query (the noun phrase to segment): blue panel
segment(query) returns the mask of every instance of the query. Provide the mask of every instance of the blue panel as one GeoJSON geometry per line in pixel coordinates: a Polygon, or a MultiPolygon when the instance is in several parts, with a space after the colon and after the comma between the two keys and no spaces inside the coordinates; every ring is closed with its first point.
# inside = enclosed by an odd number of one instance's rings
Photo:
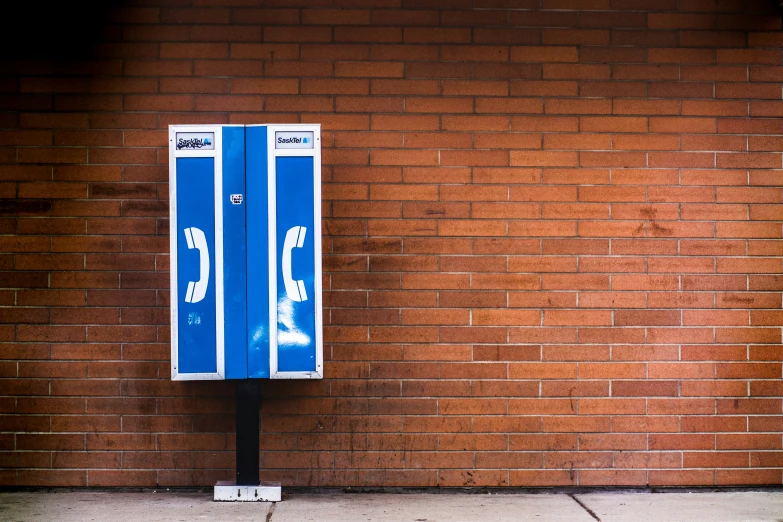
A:
{"type": "Polygon", "coordinates": [[[314,157],[276,157],[276,203],[277,217],[276,228],[277,260],[277,316],[278,370],[283,372],[316,371],[315,291],[314,238],[321,231],[315,227],[313,178],[314,174],[314,157]]]}
{"type": "Polygon", "coordinates": [[[267,127],[246,127],[246,146],[247,176],[246,180],[247,202],[247,316],[248,378],[270,378],[269,357],[269,282],[268,237],[268,174],[267,127]]]}
{"type": "Polygon", "coordinates": [[[247,374],[246,264],[245,209],[245,127],[223,127],[223,142],[223,252],[224,274],[224,328],[225,379],[246,379],[247,374]]]}
{"type": "Polygon", "coordinates": [[[213,373],[217,372],[216,347],[215,266],[214,193],[214,158],[176,158],[177,244],[177,282],[176,297],[178,305],[178,373],[213,373]]]}

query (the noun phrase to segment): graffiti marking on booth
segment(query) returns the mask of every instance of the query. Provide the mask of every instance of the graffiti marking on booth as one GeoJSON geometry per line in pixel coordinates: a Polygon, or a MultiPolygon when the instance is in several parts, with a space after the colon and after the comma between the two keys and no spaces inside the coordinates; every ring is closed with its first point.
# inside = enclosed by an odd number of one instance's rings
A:
{"type": "Polygon", "coordinates": [[[178,132],[176,135],[176,150],[214,150],[214,132],[208,132],[198,133],[190,132],[178,132]]]}

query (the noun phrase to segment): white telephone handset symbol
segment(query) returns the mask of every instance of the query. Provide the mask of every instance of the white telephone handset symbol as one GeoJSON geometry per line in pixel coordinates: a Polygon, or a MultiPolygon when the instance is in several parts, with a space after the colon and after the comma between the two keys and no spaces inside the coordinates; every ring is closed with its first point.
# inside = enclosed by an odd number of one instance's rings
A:
{"type": "Polygon", "coordinates": [[[294,280],[292,276],[292,271],[291,256],[293,248],[302,248],[305,240],[306,227],[294,226],[287,231],[284,243],[282,255],[282,274],[287,296],[291,300],[296,302],[307,301],[307,296],[303,280],[294,280]]]}
{"type": "Polygon", "coordinates": [[[184,232],[189,250],[196,248],[199,252],[199,275],[200,279],[197,282],[189,281],[185,297],[186,303],[197,303],[204,299],[208,287],[210,264],[208,247],[204,232],[198,228],[194,227],[184,228],[184,232]]]}

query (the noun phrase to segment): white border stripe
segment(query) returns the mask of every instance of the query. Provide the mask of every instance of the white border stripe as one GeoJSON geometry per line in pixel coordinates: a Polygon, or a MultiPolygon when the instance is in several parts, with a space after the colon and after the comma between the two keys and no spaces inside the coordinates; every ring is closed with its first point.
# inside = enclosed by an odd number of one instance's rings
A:
{"type": "Polygon", "coordinates": [[[277,315],[277,258],[276,217],[277,213],[276,206],[276,157],[274,153],[275,127],[267,126],[268,194],[268,246],[269,280],[268,288],[269,294],[269,358],[270,378],[274,378],[278,371],[277,315]]]}
{"type": "Polygon", "coordinates": [[[170,213],[169,217],[170,239],[170,310],[171,314],[170,321],[171,356],[171,380],[176,380],[178,376],[178,311],[177,268],[177,232],[178,228],[177,217],[176,184],[176,161],[175,152],[176,128],[169,125],[169,191],[170,213]]]}
{"type": "Polygon", "coordinates": [[[214,171],[214,195],[215,217],[214,221],[215,233],[215,275],[216,291],[215,295],[216,315],[216,372],[221,379],[225,379],[225,337],[224,333],[225,325],[224,293],[223,222],[223,168],[222,154],[223,148],[222,126],[215,132],[215,150],[216,148],[214,171]]]}

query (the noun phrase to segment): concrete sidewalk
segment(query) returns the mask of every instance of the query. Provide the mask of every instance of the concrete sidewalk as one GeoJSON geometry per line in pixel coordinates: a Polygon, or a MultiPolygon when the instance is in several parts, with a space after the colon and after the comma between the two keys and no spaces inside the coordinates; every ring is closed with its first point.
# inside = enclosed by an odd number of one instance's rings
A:
{"type": "Polygon", "coordinates": [[[339,522],[349,521],[472,522],[540,521],[545,522],[644,522],[650,521],[683,522],[783,522],[783,491],[763,492],[632,493],[620,492],[575,494],[553,493],[521,494],[510,493],[476,494],[451,493],[439,494],[415,493],[357,494],[329,493],[325,494],[285,493],[283,503],[218,503],[211,500],[212,491],[151,490],[142,492],[86,491],[19,492],[0,493],[0,520],[5,522],[42,521],[72,522],[101,521],[121,522],[132,521],[153,522],[206,520],[211,522],[225,521],[300,522],[312,521],[339,522]]]}

